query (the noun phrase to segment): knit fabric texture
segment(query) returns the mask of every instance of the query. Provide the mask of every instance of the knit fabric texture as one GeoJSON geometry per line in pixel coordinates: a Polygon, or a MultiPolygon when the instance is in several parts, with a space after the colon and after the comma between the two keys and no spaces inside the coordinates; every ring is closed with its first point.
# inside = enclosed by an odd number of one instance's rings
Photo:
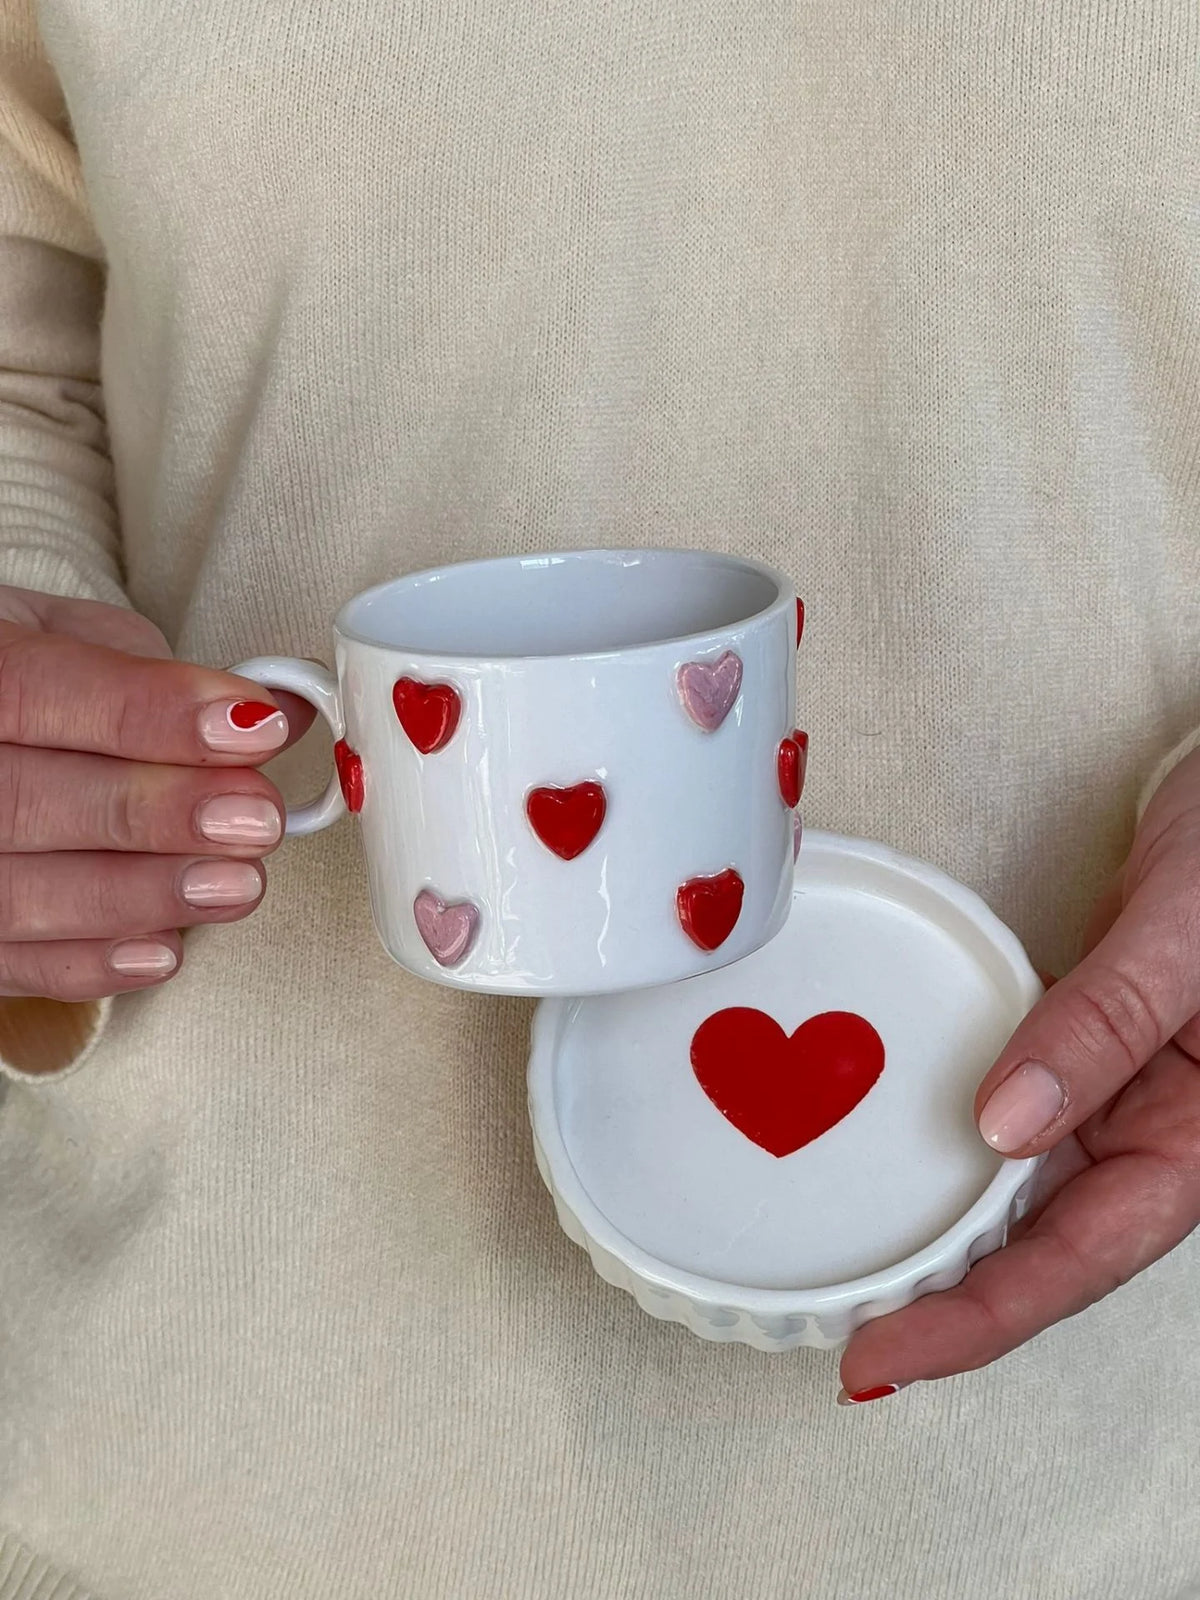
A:
{"type": "MultiPolygon", "coordinates": [[[[405,570],[488,554],[629,543],[732,549],[785,569],[808,604],[798,692],[811,752],[805,820],[926,857],[984,895],[1044,968],[1071,964],[1089,904],[1128,847],[1141,789],[1200,719],[1200,9],[1193,0],[901,0],[357,2],[0,0],[0,582],[131,604],[161,625],[179,655],[220,667],[268,651],[328,658],[332,614],[357,590],[405,570]]],[[[190,933],[176,980],[108,1008],[5,1002],[0,1023],[0,1600],[1043,1600],[1181,1600],[1200,1583],[1198,1249],[1194,1239],[1106,1300],[986,1371],[839,1411],[834,1358],[709,1345],[640,1313],[561,1235],[533,1164],[522,1082],[532,1006],[440,990],[393,967],[373,935],[353,823],[273,857],[265,906],[245,924],[190,933]]],[[[269,770],[295,799],[325,783],[329,743],[316,733],[269,770]]]]}

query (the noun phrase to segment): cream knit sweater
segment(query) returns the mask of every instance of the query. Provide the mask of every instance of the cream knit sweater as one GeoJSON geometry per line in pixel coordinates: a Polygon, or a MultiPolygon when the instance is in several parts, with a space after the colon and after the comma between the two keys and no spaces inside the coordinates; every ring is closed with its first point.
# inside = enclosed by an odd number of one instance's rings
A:
{"type": "MultiPolygon", "coordinates": [[[[799,691],[813,750],[807,819],[927,856],[986,895],[1044,965],[1068,963],[1090,898],[1128,843],[1139,786],[1200,715],[1200,9],[1195,0],[437,0],[38,0],[0,0],[0,581],[130,602],[161,624],[181,655],[221,666],[262,650],[327,655],[329,619],[343,598],[390,573],[478,554],[595,543],[700,543],[761,556],[790,572],[810,609],[799,691]]],[[[707,1346],[608,1289],[558,1231],[531,1161],[522,1078],[530,1006],[435,990],[391,967],[371,932],[354,827],[348,824],[276,857],[266,906],[247,924],[189,935],[186,969],[164,990],[94,1013],[9,1003],[2,1024],[10,1073],[0,1109],[0,1600],[1070,1600],[1174,1600],[1200,1591],[1200,1253],[1194,1239],[1121,1292],[985,1373],[916,1389],[863,1413],[836,1410],[833,1359],[707,1346]],[[92,1041],[80,1071],[33,1077],[92,1041]]],[[[288,793],[312,787],[329,757],[315,737],[279,766],[288,793]]]]}

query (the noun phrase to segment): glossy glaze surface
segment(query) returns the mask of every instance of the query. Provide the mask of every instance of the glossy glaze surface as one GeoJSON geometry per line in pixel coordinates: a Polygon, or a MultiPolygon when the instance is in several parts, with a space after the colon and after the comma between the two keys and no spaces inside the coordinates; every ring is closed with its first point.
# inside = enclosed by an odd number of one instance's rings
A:
{"type": "MultiPolygon", "coordinates": [[[[304,662],[265,658],[236,670],[314,699],[342,744],[342,774],[359,810],[376,926],[386,948],[404,967],[439,982],[494,992],[581,995],[663,984],[739,959],[779,931],[791,905],[792,819],[780,805],[775,752],[794,724],[795,596],[790,582],[756,564],[700,551],[597,551],[466,564],[404,578],[358,597],[341,611],[335,637],[337,680],[304,662]],[[698,940],[678,898],[686,886],[730,873],[742,883],[737,911],[714,943],[711,916],[698,940]]],[[[336,781],[322,800],[292,816],[288,831],[304,833],[335,819],[345,805],[336,781]]]]}
{"type": "Polygon", "coordinates": [[[1004,1161],[983,1145],[970,1108],[979,1077],[1042,988],[1017,940],[974,895],[934,869],[874,845],[810,831],[795,873],[795,911],[776,940],[737,965],[653,992],[544,1003],[537,1012],[530,1072],[530,1107],[539,1162],[567,1233],[587,1248],[599,1271],[655,1314],[683,1322],[707,1338],[738,1339],[769,1349],[839,1342],[862,1321],[961,1278],[971,1260],[997,1246],[1026,1203],[1036,1163],[1004,1161]]]}

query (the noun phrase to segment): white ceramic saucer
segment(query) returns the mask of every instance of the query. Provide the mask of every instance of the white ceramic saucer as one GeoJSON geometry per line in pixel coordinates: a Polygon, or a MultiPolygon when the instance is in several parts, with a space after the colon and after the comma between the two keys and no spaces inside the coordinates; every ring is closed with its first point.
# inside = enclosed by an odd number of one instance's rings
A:
{"type": "Polygon", "coordinates": [[[657,1316],[680,1321],[705,1338],[742,1341],[763,1349],[839,1345],[864,1321],[960,1280],[972,1262],[1000,1245],[1029,1202],[1037,1161],[1005,1161],[983,1145],[970,1115],[976,1084],[1043,988],[1018,942],[977,896],[935,869],[874,844],[810,831],[797,864],[792,912],[783,931],[765,948],[727,968],[665,987],[596,998],[542,1001],[536,1018],[528,1088],[537,1159],[566,1233],[587,1249],[598,1272],[657,1316]]]}

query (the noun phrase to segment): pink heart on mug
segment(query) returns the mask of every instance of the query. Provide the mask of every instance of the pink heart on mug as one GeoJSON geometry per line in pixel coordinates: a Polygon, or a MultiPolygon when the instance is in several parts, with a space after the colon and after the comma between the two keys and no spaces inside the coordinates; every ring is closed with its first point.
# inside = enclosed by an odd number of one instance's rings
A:
{"type": "Polygon", "coordinates": [[[677,671],[677,683],[680,699],[689,717],[705,731],[714,731],[721,725],[737,698],[743,677],[743,663],[736,653],[727,650],[714,662],[693,661],[682,665],[677,671]]]}
{"type": "Polygon", "coordinates": [[[479,923],[479,909],[473,902],[465,901],[448,904],[430,889],[423,889],[416,897],[413,908],[417,928],[423,940],[438,963],[446,967],[457,965],[468,953],[477,935],[479,923]]]}

